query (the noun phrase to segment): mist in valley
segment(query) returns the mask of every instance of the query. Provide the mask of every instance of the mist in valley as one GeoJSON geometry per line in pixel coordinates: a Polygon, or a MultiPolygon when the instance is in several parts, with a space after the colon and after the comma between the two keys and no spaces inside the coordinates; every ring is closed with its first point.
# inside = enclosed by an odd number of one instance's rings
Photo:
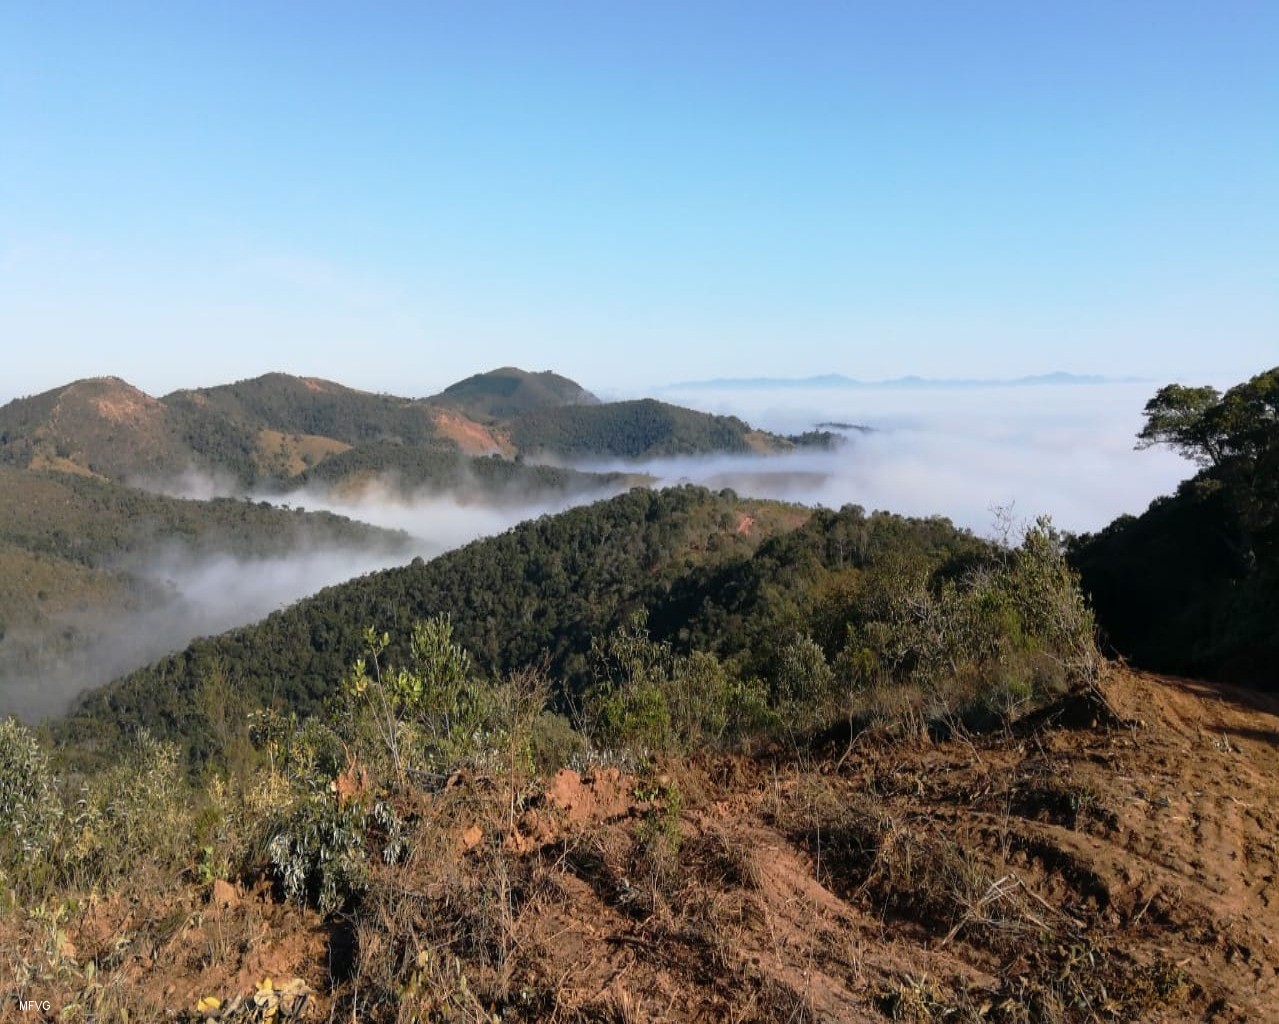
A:
{"type": "Polygon", "coordinates": [[[478,538],[499,533],[528,517],[557,512],[589,498],[569,497],[554,501],[508,501],[487,505],[427,491],[407,492],[390,480],[365,487],[356,495],[337,495],[317,488],[291,492],[286,496],[238,492],[231,481],[191,474],[155,487],[169,495],[192,498],[243,497],[311,511],[327,511],[407,534],[404,545],[392,549],[384,544],[338,548],[305,544],[286,554],[267,557],[239,557],[223,553],[198,552],[171,542],[142,556],[125,559],[115,569],[128,582],[126,598],[108,605],[53,615],[38,628],[10,628],[0,641],[0,712],[35,721],[64,712],[77,695],[184,648],[191,640],[249,624],[328,586],[419,558],[428,559],[478,538]]]}
{"type": "MultiPolygon", "coordinates": [[[[837,508],[849,503],[911,515],[942,515],[983,535],[995,531],[995,508],[1011,509],[1015,522],[1048,513],[1060,528],[1075,532],[1098,530],[1122,512],[1137,513],[1192,472],[1189,463],[1166,450],[1134,451],[1143,405],[1154,388],[1146,383],[975,388],[683,390],[673,399],[694,408],[740,416],[755,425],[781,433],[798,433],[832,423],[869,428],[841,430],[845,441],[832,450],[802,449],[786,455],[668,458],[639,464],[611,461],[572,464],[578,469],[648,473],[656,486],[691,483],[751,495],[837,508]]],[[[530,518],[609,496],[623,488],[532,499],[508,492],[495,501],[409,490],[390,478],[355,491],[311,488],[286,494],[238,491],[230,480],[189,475],[158,489],[188,497],[238,496],[314,511],[328,511],[407,534],[403,548],[303,546],[282,556],[251,558],[202,554],[170,544],[119,566],[132,580],[133,600],[55,617],[40,631],[11,630],[3,642],[8,651],[0,679],[0,712],[36,719],[60,713],[76,695],[184,647],[190,640],[250,623],[327,586],[420,557],[427,559],[530,518]]]]}

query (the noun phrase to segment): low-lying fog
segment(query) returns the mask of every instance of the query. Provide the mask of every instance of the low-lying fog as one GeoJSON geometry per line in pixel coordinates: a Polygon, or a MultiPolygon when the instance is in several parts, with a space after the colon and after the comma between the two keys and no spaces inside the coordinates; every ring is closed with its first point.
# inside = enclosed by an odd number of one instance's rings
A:
{"type": "MultiPolygon", "coordinates": [[[[385,546],[343,548],[308,546],[274,557],[242,558],[229,555],[197,556],[175,545],[128,561],[120,567],[139,582],[138,610],[114,605],[55,616],[42,630],[11,628],[0,640],[0,716],[15,714],[30,721],[62,713],[76,696],[183,648],[193,639],[251,623],[322,589],[366,573],[405,563],[418,556],[428,559],[479,537],[497,534],[529,517],[561,511],[583,498],[489,507],[429,494],[407,497],[390,487],[367,489],[358,500],[341,500],[316,492],[294,492],[278,502],[315,511],[329,511],[409,534],[405,547],[390,553],[385,546]]],[[[184,496],[206,499],[235,493],[228,487],[202,478],[183,481],[184,496]]]]}
{"type": "Polygon", "coordinates": [[[1122,512],[1141,513],[1155,496],[1172,491],[1195,467],[1167,449],[1134,451],[1135,435],[1144,423],[1141,411],[1157,386],[1147,383],[824,389],[678,389],[661,396],[666,400],[714,412],[738,415],[756,425],[781,433],[798,433],[828,422],[871,427],[870,432],[846,431],[848,442],[834,451],[802,451],[782,460],[764,461],[746,458],[664,461],[647,468],[664,481],[688,480],[713,486],[731,486],[739,492],[836,507],[849,503],[913,515],[941,514],[982,534],[992,531],[992,508],[1013,506],[1015,518],[1028,520],[1048,512],[1058,527],[1075,532],[1098,530],[1122,512]]]}
{"type": "MultiPolygon", "coordinates": [[[[1016,521],[1050,512],[1058,526],[1071,531],[1097,530],[1121,512],[1141,512],[1155,495],[1170,492],[1194,467],[1166,450],[1132,450],[1152,384],[1106,384],[1003,387],[828,390],[682,390],[661,396],[668,401],[708,411],[734,414],[775,432],[798,433],[828,422],[871,427],[869,432],[847,431],[848,441],[833,451],[804,450],[785,456],[663,459],[641,466],[663,484],[685,482],[836,508],[848,503],[915,515],[941,514],[982,534],[993,531],[995,507],[1011,507],[1016,521]]],[[[595,499],[593,495],[493,507],[431,495],[408,497],[388,486],[348,500],[310,492],[289,494],[289,505],[334,512],[407,533],[412,538],[406,550],[309,548],[278,557],[248,560],[224,556],[196,559],[175,548],[138,560],[127,568],[162,598],[137,613],[115,610],[56,622],[44,637],[12,633],[1,642],[12,651],[21,643],[29,656],[26,670],[0,667],[0,712],[37,718],[61,712],[73,696],[181,648],[194,638],[252,622],[326,586],[420,556],[428,558],[481,536],[495,534],[524,519],[595,499]],[[79,640],[66,642],[67,626],[74,625],[79,640]]],[[[183,485],[188,496],[205,498],[230,492],[224,483],[190,480],[183,485]]],[[[578,465],[590,469],[636,469],[634,465],[612,462],[578,465]]]]}

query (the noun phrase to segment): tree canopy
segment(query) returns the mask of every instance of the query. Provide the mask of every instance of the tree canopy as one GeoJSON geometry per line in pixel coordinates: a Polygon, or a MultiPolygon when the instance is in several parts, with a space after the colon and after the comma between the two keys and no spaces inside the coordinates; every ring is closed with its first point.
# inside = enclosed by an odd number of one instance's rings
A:
{"type": "Polygon", "coordinates": [[[1146,424],[1139,434],[1139,449],[1165,443],[1205,467],[1219,467],[1232,462],[1261,459],[1273,451],[1279,439],[1279,366],[1231,388],[1223,395],[1211,386],[1190,387],[1174,383],[1161,388],[1145,407],[1146,424]]]}
{"type": "Polygon", "coordinates": [[[1279,649],[1274,608],[1279,607],[1279,370],[1277,366],[1219,393],[1214,387],[1173,384],[1160,388],[1145,407],[1146,423],[1138,435],[1138,448],[1166,444],[1197,463],[1201,470],[1172,496],[1158,498],[1141,517],[1123,516],[1096,535],[1076,538],[1072,556],[1104,630],[1118,651],[1148,667],[1275,686],[1273,668],[1279,649]]]}

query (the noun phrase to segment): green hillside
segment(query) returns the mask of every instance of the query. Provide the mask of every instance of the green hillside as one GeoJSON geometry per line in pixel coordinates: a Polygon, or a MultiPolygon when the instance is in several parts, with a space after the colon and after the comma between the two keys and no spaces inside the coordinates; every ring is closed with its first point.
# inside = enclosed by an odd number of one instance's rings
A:
{"type": "Polygon", "coordinates": [[[268,429],[288,434],[324,436],[353,445],[363,442],[393,440],[408,444],[424,444],[437,438],[430,407],[422,400],[365,392],[323,380],[273,373],[223,386],[174,392],[161,400],[168,406],[199,418],[213,414],[256,431],[268,429]]]}
{"type": "Polygon", "coordinates": [[[121,733],[141,724],[172,736],[199,732],[192,697],[214,666],[221,666],[252,703],[267,703],[273,698],[301,714],[319,707],[361,649],[363,627],[374,624],[405,637],[412,622],[439,612],[452,615],[462,640],[486,669],[497,671],[550,656],[557,667],[579,662],[593,635],[645,603],[649,591],[666,586],[692,562],[725,558],[735,550],[753,550],[763,531],[737,533],[742,516],[761,510],[757,520],[794,523],[794,515],[768,515],[764,506],[692,488],[658,492],[636,490],[613,500],[524,523],[499,536],[474,543],[430,561],[374,574],[324,591],[253,626],[192,644],[187,650],[87,697],[65,726],[70,735],[110,747],[121,733]]]}
{"type": "Polygon", "coordinates": [[[293,479],[292,484],[304,487],[310,485],[357,487],[368,480],[379,480],[408,495],[420,491],[453,494],[468,500],[520,503],[547,497],[584,493],[622,486],[626,481],[622,474],[599,474],[505,459],[498,456],[466,457],[454,450],[437,446],[415,447],[384,442],[361,445],[331,456],[293,479]]]}
{"type": "Polygon", "coordinates": [[[303,545],[328,546],[375,545],[389,549],[401,548],[408,538],[398,532],[381,529],[329,513],[291,510],[240,499],[223,498],[201,501],[175,498],[131,488],[103,480],[62,473],[24,471],[0,465],[0,540],[43,555],[94,566],[110,566],[127,554],[139,552],[166,542],[179,542],[194,554],[217,552],[249,557],[294,550],[303,545]]]}
{"type": "Polygon", "coordinates": [[[507,420],[539,408],[550,408],[568,405],[596,405],[600,401],[574,381],[549,371],[533,373],[513,367],[503,368],[471,376],[450,386],[433,399],[438,402],[454,407],[479,420],[507,420]]]}
{"type": "Polygon", "coordinates": [[[666,456],[720,453],[738,454],[790,448],[789,441],[755,431],[741,419],[698,412],[649,399],[588,406],[563,406],[539,408],[518,416],[508,424],[512,439],[519,450],[535,455],[546,453],[566,458],[596,458],[640,459],[666,456]]]}
{"type": "Polygon", "coordinates": [[[407,550],[408,537],[328,513],[290,510],[239,500],[190,501],[157,495],[99,479],[67,473],[26,470],[0,464],[0,692],[14,679],[44,672],[64,659],[75,659],[99,634],[126,613],[144,611],[172,600],[174,596],[136,574],[134,564],[160,552],[175,552],[190,560],[217,555],[251,558],[279,556],[303,550],[358,549],[392,554],[407,550]]]}
{"type": "Polygon", "coordinates": [[[735,494],[686,487],[657,492],[637,490],[605,502],[532,521],[433,560],[374,574],[333,587],[251,626],[191,644],[186,650],[85,697],[58,732],[77,749],[108,752],[139,725],[185,743],[197,763],[214,755],[198,696],[211,678],[228,680],[245,710],[273,703],[301,717],[321,709],[363,648],[365,627],[385,628],[394,639],[385,660],[403,664],[414,622],[445,614],[486,677],[540,663],[555,682],[562,709],[592,686],[591,646],[641,613],[656,639],[713,656],[742,680],[759,679],[783,703],[796,687],[818,689],[802,699],[805,715],[832,715],[831,706],[880,677],[912,681],[968,678],[962,665],[995,663],[972,677],[986,689],[1007,678],[1031,689],[1068,674],[1071,643],[1091,651],[1091,622],[1076,603],[1071,582],[1053,567],[1054,539],[1040,533],[1021,563],[942,519],[917,520],[852,508],[836,513],[740,499],[735,494]],[[1046,608],[1041,590],[1067,603],[1046,608]],[[1058,651],[1041,664],[1034,660],[1040,650],[1058,651]],[[927,618],[916,621],[918,608],[932,608],[927,618]]]}

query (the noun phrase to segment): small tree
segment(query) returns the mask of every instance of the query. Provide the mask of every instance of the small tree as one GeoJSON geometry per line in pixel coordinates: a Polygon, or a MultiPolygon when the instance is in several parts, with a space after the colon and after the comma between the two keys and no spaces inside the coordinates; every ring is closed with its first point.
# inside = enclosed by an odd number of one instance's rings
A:
{"type": "Polygon", "coordinates": [[[1158,444],[1166,444],[1205,467],[1221,467],[1229,463],[1252,462],[1273,452],[1279,441],[1279,366],[1230,388],[1223,396],[1213,387],[1188,387],[1174,383],[1161,388],[1145,407],[1146,424],[1138,435],[1138,448],[1143,449],[1158,444]]]}
{"type": "Polygon", "coordinates": [[[47,757],[33,734],[13,718],[0,720],[0,887],[12,886],[20,891],[26,892],[39,886],[51,870],[64,819],[64,810],[57,784],[47,757]]]}
{"type": "Polygon", "coordinates": [[[1212,387],[1190,388],[1175,384],[1162,387],[1145,407],[1146,424],[1138,436],[1138,449],[1164,443],[1190,458],[1206,470],[1196,481],[1201,486],[1224,488],[1237,516],[1240,554],[1248,565],[1258,555],[1273,557],[1279,550],[1279,366],[1231,388],[1222,396],[1212,387]]]}
{"type": "Polygon", "coordinates": [[[1222,440],[1211,425],[1209,412],[1219,405],[1221,396],[1214,387],[1187,387],[1175,383],[1161,388],[1147,403],[1144,410],[1146,424],[1138,435],[1138,450],[1164,443],[1201,466],[1218,465],[1223,455],[1222,440]]]}

